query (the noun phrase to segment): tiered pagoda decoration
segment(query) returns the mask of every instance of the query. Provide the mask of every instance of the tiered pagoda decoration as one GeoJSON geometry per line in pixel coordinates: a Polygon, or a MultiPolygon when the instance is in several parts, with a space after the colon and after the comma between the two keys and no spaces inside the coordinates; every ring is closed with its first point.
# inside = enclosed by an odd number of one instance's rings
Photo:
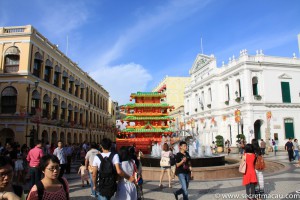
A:
{"type": "Polygon", "coordinates": [[[151,145],[156,142],[160,143],[163,135],[166,136],[171,136],[173,130],[169,128],[169,122],[174,121],[173,117],[168,116],[168,110],[170,111],[175,108],[165,103],[161,103],[162,98],[166,97],[166,95],[161,93],[155,92],[138,92],[136,93],[132,93],[130,97],[130,101],[135,100],[135,103],[130,103],[123,106],[120,108],[125,111],[126,116],[123,121],[127,122],[127,127],[119,133],[118,137],[116,140],[118,150],[122,146],[130,146],[134,144],[136,145],[136,150],[140,150],[144,153],[148,154],[151,150],[151,145]]]}

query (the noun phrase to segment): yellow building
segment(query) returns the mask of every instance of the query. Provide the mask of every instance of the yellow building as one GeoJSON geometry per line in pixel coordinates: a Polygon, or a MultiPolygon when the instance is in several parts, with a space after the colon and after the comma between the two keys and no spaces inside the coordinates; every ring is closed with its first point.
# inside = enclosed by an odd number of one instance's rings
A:
{"type": "Polygon", "coordinates": [[[190,82],[190,77],[170,77],[166,76],[152,91],[153,92],[161,92],[166,94],[165,100],[164,98],[163,100],[164,102],[174,106],[176,108],[175,109],[183,105],[184,105],[184,92],[185,88],[190,82]]]}
{"type": "Polygon", "coordinates": [[[26,143],[32,145],[36,139],[40,139],[46,142],[55,143],[59,140],[69,143],[77,143],[85,141],[92,141],[99,142],[104,137],[114,138],[114,134],[108,128],[108,121],[111,117],[108,110],[109,98],[109,94],[101,85],[96,82],[85,72],[81,69],[54,45],[50,42],[32,26],[11,27],[0,27],[0,90],[1,94],[0,105],[0,140],[2,144],[9,141],[14,141],[22,144],[26,143]]]}

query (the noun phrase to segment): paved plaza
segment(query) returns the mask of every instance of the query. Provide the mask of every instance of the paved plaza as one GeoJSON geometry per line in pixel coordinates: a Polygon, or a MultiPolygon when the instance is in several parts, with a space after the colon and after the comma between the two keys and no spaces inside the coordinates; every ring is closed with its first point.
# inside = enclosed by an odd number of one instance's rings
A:
{"type": "MultiPolygon", "coordinates": [[[[285,169],[274,173],[265,175],[265,193],[269,195],[267,199],[300,199],[300,192],[298,198],[294,197],[297,195],[296,191],[300,191],[300,169],[294,166],[295,163],[289,163],[287,153],[285,152],[279,152],[276,157],[272,152],[264,158],[285,164],[285,169]],[[283,198],[287,195],[294,198],[283,198]]],[[[191,181],[189,189],[189,199],[193,200],[200,199],[245,199],[243,195],[245,194],[245,188],[242,184],[242,178],[235,178],[233,179],[206,181],[191,181]]],[[[173,191],[181,187],[177,179],[174,184],[173,188],[163,188],[161,190],[158,186],[158,181],[145,181],[144,186],[144,195],[145,199],[150,200],[162,199],[164,200],[174,199],[173,191]]],[[[80,177],[75,172],[77,167],[75,163],[72,174],[66,176],[70,184],[70,198],[76,200],[85,200],[96,199],[91,197],[90,196],[90,188],[86,187],[82,189],[80,177]]],[[[230,157],[238,157],[238,155],[234,154],[230,157]]],[[[165,182],[165,186],[167,186],[167,182],[165,182]]],[[[183,199],[181,195],[179,199],[183,199]]]]}

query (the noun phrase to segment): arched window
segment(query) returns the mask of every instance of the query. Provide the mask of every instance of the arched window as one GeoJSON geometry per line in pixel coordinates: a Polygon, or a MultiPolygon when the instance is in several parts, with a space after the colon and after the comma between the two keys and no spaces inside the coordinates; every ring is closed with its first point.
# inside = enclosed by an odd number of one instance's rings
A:
{"type": "Polygon", "coordinates": [[[14,113],[16,112],[17,100],[17,92],[15,88],[10,86],[4,89],[1,94],[1,109],[2,113],[14,113]]]}
{"type": "Polygon", "coordinates": [[[75,96],[78,97],[79,97],[79,91],[80,83],[76,78],[75,83],[75,96]]]}
{"type": "Polygon", "coordinates": [[[75,106],[74,109],[74,121],[73,119],[74,123],[74,124],[78,124],[78,118],[79,110],[77,106],[75,106]]]}
{"type": "Polygon", "coordinates": [[[209,97],[209,101],[211,101],[209,103],[213,102],[212,101],[212,92],[210,87],[208,90],[209,95],[208,93],[209,97]]]}
{"type": "Polygon", "coordinates": [[[74,77],[71,75],[70,74],[69,81],[69,93],[72,94],[73,94],[74,86],[74,77]]]}
{"type": "Polygon", "coordinates": [[[59,66],[57,65],[55,66],[54,79],[54,83],[53,84],[57,87],[59,87],[60,80],[60,76],[61,70],[59,66]]]}
{"type": "Polygon", "coordinates": [[[45,81],[50,82],[51,80],[51,73],[52,67],[53,69],[52,62],[48,59],[47,58],[45,66],[44,79],[45,81]]]}
{"type": "Polygon", "coordinates": [[[229,86],[227,83],[225,86],[225,100],[228,101],[230,100],[230,91],[229,86]]]}
{"type": "Polygon", "coordinates": [[[65,71],[63,71],[62,85],[62,89],[66,91],[67,91],[67,87],[68,77],[68,73],[65,71]]]}
{"type": "Polygon", "coordinates": [[[237,79],[236,82],[236,92],[235,90],[236,97],[241,97],[242,93],[241,95],[241,83],[240,79],[237,79]]]}
{"type": "Polygon", "coordinates": [[[71,122],[72,121],[72,117],[73,107],[70,103],[68,106],[68,122],[71,122]]]}
{"type": "Polygon", "coordinates": [[[83,123],[83,110],[84,109],[80,108],[80,113],[79,124],[82,125],[83,123]]]}
{"type": "Polygon", "coordinates": [[[43,61],[43,57],[42,56],[38,51],[35,55],[34,62],[33,71],[33,75],[40,78],[41,74],[42,65],[43,61]]]}
{"type": "Polygon", "coordinates": [[[85,87],[83,83],[81,83],[80,86],[80,99],[84,99],[84,89],[85,87]]]}
{"type": "Polygon", "coordinates": [[[56,97],[55,99],[54,97],[53,102],[53,108],[52,115],[52,119],[55,119],[55,121],[58,117],[58,109],[59,103],[56,97]]]}
{"type": "Polygon", "coordinates": [[[253,77],[252,80],[252,85],[253,95],[258,95],[258,78],[257,77],[253,77]]]}
{"type": "Polygon", "coordinates": [[[103,103],[103,98],[101,96],[100,99],[100,109],[104,110],[103,109],[103,104],[102,101],[103,103]]]}
{"type": "Polygon", "coordinates": [[[18,72],[19,70],[19,62],[20,58],[19,53],[20,55],[19,49],[17,47],[13,46],[14,47],[9,47],[5,52],[5,58],[4,71],[5,73],[9,73],[18,72]]]}
{"type": "Polygon", "coordinates": [[[93,93],[91,89],[90,92],[90,104],[93,104],[93,93]]]}
{"type": "Polygon", "coordinates": [[[86,88],[86,102],[89,102],[89,90],[90,89],[86,88]]]}
{"type": "Polygon", "coordinates": [[[50,106],[51,100],[50,98],[46,93],[43,98],[43,102],[42,113],[43,118],[50,118],[50,106]]]}
{"type": "Polygon", "coordinates": [[[40,98],[41,100],[40,93],[36,90],[35,89],[32,93],[31,108],[31,114],[35,115],[36,114],[36,110],[41,107],[39,105],[40,103],[40,98]]]}
{"type": "Polygon", "coordinates": [[[66,109],[67,107],[65,102],[63,101],[62,100],[61,107],[61,120],[65,120],[65,115],[66,109]]]}

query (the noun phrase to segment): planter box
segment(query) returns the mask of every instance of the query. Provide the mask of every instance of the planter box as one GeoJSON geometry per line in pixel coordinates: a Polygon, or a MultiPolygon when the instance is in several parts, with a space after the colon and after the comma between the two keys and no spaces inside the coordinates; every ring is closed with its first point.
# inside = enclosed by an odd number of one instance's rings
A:
{"type": "Polygon", "coordinates": [[[217,151],[218,153],[222,153],[224,149],[222,148],[224,147],[217,147],[217,151]]]}

